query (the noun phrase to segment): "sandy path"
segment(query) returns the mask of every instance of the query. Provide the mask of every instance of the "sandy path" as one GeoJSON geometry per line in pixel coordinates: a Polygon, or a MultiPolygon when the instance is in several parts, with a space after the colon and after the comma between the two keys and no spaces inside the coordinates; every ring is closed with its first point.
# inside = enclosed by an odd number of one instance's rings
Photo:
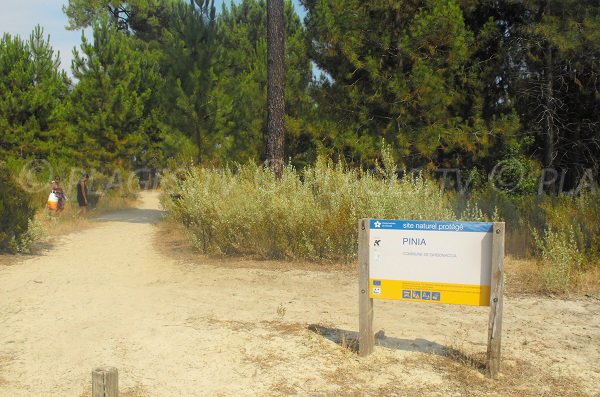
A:
{"type": "Polygon", "coordinates": [[[487,309],[456,306],[375,302],[375,328],[385,332],[372,356],[362,360],[342,346],[345,333],[350,341],[357,326],[357,288],[355,276],[348,272],[284,271],[219,267],[212,264],[189,266],[165,257],[152,247],[156,230],[152,223],[160,218],[156,193],[144,193],[141,207],[105,216],[100,226],[67,236],[52,251],[16,265],[0,267],[0,396],[88,396],[92,368],[104,364],[118,367],[120,386],[124,396],[238,396],[421,395],[425,390],[428,395],[600,395],[600,301],[592,299],[570,301],[508,296],[505,303],[503,349],[503,376],[499,384],[486,379],[460,354],[477,355],[485,351],[487,309]],[[435,355],[453,347],[458,353],[448,357],[435,355]]]}

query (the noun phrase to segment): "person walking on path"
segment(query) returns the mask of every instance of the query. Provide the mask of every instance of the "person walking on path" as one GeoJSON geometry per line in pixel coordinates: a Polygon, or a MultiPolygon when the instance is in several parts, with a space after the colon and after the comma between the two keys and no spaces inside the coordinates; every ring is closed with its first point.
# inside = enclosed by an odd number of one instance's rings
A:
{"type": "Polygon", "coordinates": [[[80,208],[77,215],[86,214],[88,206],[88,195],[87,197],[88,190],[87,181],[89,177],[87,173],[84,173],[79,181],[77,185],[77,197],[78,203],[80,208]]]}
{"type": "Polygon", "coordinates": [[[60,177],[56,175],[52,181],[51,191],[58,199],[55,211],[55,214],[58,215],[64,210],[65,203],[67,199],[64,189],[60,185],[60,177]]]}

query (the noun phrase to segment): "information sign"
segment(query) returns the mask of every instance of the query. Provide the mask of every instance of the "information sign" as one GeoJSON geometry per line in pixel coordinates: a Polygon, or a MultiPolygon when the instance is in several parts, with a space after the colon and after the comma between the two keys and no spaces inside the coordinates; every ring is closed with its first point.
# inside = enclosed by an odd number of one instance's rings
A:
{"type": "Polygon", "coordinates": [[[391,299],[418,302],[486,306],[490,306],[490,295],[492,260],[492,239],[493,223],[481,222],[453,222],[401,220],[388,220],[370,219],[369,224],[369,297],[376,299],[391,299]]]}

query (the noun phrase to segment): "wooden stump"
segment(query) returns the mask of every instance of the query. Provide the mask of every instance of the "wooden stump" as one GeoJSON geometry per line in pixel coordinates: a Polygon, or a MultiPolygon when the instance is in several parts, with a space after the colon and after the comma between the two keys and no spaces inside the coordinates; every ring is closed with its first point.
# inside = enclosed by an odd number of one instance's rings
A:
{"type": "Polygon", "coordinates": [[[92,372],[92,397],[118,397],[118,372],[117,368],[111,367],[97,367],[92,372]]]}

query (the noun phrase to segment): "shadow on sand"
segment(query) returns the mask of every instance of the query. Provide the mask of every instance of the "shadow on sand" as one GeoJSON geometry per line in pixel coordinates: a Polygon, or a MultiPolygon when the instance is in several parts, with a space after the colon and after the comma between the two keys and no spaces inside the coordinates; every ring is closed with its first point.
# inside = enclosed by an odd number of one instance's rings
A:
{"type": "MultiPolygon", "coordinates": [[[[419,338],[415,339],[404,339],[386,336],[383,330],[375,333],[375,345],[391,349],[401,350],[411,352],[418,352],[446,357],[461,364],[472,367],[483,374],[488,370],[484,361],[467,354],[455,348],[442,345],[438,343],[419,338]]],[[[308,325],[309,330],[335,343],[358,354],[359,336],[358,332],[322,326],[315,324],[308,325]]]]}

